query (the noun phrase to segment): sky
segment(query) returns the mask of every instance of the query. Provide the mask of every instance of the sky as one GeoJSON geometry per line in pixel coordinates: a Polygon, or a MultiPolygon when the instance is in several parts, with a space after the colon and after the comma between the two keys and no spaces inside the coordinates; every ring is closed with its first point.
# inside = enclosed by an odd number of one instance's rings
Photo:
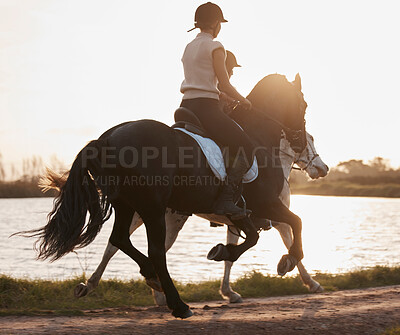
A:
{"type": "MultiPolygon", "coordinates": [[[[90,0],[0,0],[0,153],[7,167],[20,164],[23,159],[39,154],[47,163],[54,154],[68,165],[87,142],[98,137],[108,128],[125,121],[150,118],[172,125],[174,110],[179,106],[182,96],[179,90],[183,77],[181,57],[185,47],[198,33],[186,31],[193,26],[194,11],[203,1],[192,0],[146,1],[120,0],[112,1],[90,0]]],[[[399,1],[334,0],[272,1],[267,0],[215,1],[221,7],[228,22],[223,24],[218,40],[235,53],[242,68],[235,70],[231,82],[243,95],[247,95],[259,80],[271,73],[285,74],[291,82],[297,73],[301,74],[304,97],[308,104],[306,117],[307,129],[314,137],[317,150],[324,161],[331,166],[349,159],[369,160],[377,156],[389,159],[394,167],[400,166],[400,155],[398,135],[400,123],[400,40],[399,1]]]]}

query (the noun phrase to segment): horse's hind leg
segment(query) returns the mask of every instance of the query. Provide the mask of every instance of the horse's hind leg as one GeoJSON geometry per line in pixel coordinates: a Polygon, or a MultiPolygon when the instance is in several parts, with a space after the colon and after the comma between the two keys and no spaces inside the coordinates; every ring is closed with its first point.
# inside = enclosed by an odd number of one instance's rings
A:
{"type": "Polygon", "coordinates": [[[109,242],[108,242],[107,246],[104,252],[103,257],[100,263],[95,271],[86,283],[81,282],[75,287],[74,292],[75,297],[79,298],[85,296],[95,289],[98,285],[101,277],[109,261],[112,257],[118,250],[118,249],[109,242]]]}
{"type": "MultiPolygon", "coordinates": [[[[224,275],[221,281],[220,291],[219,291],[221,295],[224,299],[228,299],[230,303],[239,303],[243,301],[241,295],[233,290],[230,286],[230,275],[231,269],[234,263],[230,261],[224,261],[224,275]]],[[[236,245],[238,244],[240,230],[238,228],[232,227],[231,228],[227,226],[227,244],[236,245]],[[233,234],[230,229],[237,229],[238,234],[233,234]]]]}
{"type": "Polygon", "coordinates": [[[172,314],[176,317],[185,318],[189,317],[193,315],[188,306],[181,299],[177,290],[176,289],[168,272],[166,261],[166,256],[165,241],[166,235],[165,212],[165,208],[158,210],[154,206],[151,211],[146,211],[145,213],[139,212],[143,220],[147,230],[148,248],[148,254],[160,281],[167,300],[168,307],[172,310],[172,314]]]}
{"type": "MultiPolygon", "coordinates": [[[[85,296],[92,291],[97,287],[102,276],[110,260],[115,254],[119,249],[108,242],[107,246],[105,250],[101,261],[95,271],[88,280],[86,284],[85,283],[81,283],[76,286],[74,292],[75,296],[79,298],[85,296]]],[[[144,222],[142,222],[137,212],[133,216],[131,224],[129,230],[129,236],[144,222]]]]}
{"type": "MultiPolygon", "coordinates": [[[[304,284],[309,288],[310,292],[315,293],[320,293],[324,291],[324,288],[308,274],[308,273],[301,261],[299,261],[297,265],[299,272],[301,278],[304,284]]],[[[293,243],[293,239],[292,230],[288,224],[279,222],[273,225],[279,232],[284,243],[287,249],[289,250],[293,243]]]]}
{"type": "Polygon", "coordinates": [[[140,272],[145,278],[148,285],[154,289],[158,290],[162,290],[152,263],[149,259],[132,245],[129,236],[129,228],[131,223],[131,219],[134,213],[133,209],[124,204],[121,203],[113,205],[115,212],[115,223],[109,241],[111,244],[122,251],[135,261],[140,266],[140,272]]]}
{"type": "Polygon", "coordinates": [[[211,260],[220,261],[225,260],[233,262],[237,260],[245,251],[252,247],[257,243],[259,236],[256,229],[252,223],[250,218],[246,217],[244,219],[238,220],[231,220],[235,225],[235,226],[241,230],[245,233],[246,237],[244,242],[238,245],[227,244],[226,246],[219,244],[211,249],[207,256],[208,259],[211,260]]]}

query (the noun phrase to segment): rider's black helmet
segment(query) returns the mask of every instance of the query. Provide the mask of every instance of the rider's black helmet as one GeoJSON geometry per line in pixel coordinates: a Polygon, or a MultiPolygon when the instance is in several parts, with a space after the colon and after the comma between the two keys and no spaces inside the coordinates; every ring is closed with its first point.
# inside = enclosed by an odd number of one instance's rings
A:
{"type": "Polygon", "coordinates": [[[195,27],[190,30],[188,31],[190,31],[196,28],[199,28],[206,25],[211,24],[217,20],[221,22],[228,22],[224,17],[221,8],[217,5],[213,3],[209,2],[206,3],[201,5],[197,8],[197,9],[195,13],[195,27]]]}
{"type": "Polygon", "coordinates": [[[227,50],[226,51],[226,68],[229,69],[233,69],[235,67],[240,67],[242,66],[238,64],[235,56],[231,51],[227,50]]]}

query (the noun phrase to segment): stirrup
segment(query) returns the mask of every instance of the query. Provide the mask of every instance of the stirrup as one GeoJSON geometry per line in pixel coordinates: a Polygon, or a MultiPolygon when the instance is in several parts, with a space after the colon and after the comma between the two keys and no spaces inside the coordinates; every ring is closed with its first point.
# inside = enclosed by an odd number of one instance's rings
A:
{"type": "MultiPolygon", "coordinates": [[[[243,205],[243,214],[234,214],[230,216],[230,219],[234,220],[238,220],[242,219],[246,217],[249,217],[252,213],[252,211],[247,209],[247,205],[244,197],[242,196],[244,195],[240,195],[240,200],[242,201],[243,205]]],[[[236,206],[239,201],[238,201],[235,204],[236,206]]]]}
{"type": "Polygon", "coordinates": [[[250,216],[252,213],[252,211],[247,209],[243,209],[243,212],[241,213],[234,214],[229,216],[230,219],[233,220],[240,220],[250,216]]]}

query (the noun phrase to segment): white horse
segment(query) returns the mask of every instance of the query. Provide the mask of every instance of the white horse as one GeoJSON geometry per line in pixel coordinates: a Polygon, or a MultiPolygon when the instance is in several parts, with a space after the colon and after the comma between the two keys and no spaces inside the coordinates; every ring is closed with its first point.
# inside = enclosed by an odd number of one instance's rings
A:
{"type": "MultiPolygon", "coordinates": [[[[289,142],[284,137],[281,141],[280,146],[280,158],[285,181],[280,197],[284,205],[289,208],[290,204],[290,187],[288,179],[294,164],[298,165],[300,169],[306,171],[310,178],[315,179],[326,176],[329,170],[328,166],[324,163],[315,150],[313,137],[307,132],[307,146],[301,154],[297,154],[292,150],[289,142]]],[[[233,263],[225,260],[224,275],[221,282],[220,291],[221,296],[233,303],[243,302],[241,295],[233,290],[230,285],[230,273],[233,263]]],[[[309,275],[301,261],[299,261],[297,267],[302,281],[308,288],[311,293],[320,293],[324,291],[323,287],[309,275]]],[[[282,222],[271,222],[271,226],[278,230],[287,249],[289,250],[293,242],[292,228],[287,224],[282,222]]],[[[239,234],[233,234],[231,230],[227,228],[227,243],[237,244],[239,238],[239,234]]]]}
{"type": "MultiPolygon", "coordinates": [[[[301,154],[297,154],[292,150],[288,141],[283,137],[280,144],[280,158],[284,175],[286,181],[283,188],[280,196],[284,204],[289,208],[290,198],[290,190],[288,181],[289,175],[295,163],[313,179],[326,176],[328,172],[328,167],[321,159],[315,150],[313,137],[307,133],[307,145],[301,154]]],[[[118,249],[109,242],[106,248],[101,261],[97,268],[86,283],[81,283],[76,286],[74,291],[75,297],[81,297],[86,295],[97,287],[108,263],[118,249]]],[[[165,215],[166,225],[166,237],[165,244],[166,250],[169,250],[175,241],[180,231],[187,220],[188,216],[176,213],[168,208],[165,215]]],[[[232,290],[229,283],[229,279],[231,268],[233,263],[225,260],[225,267],[224,276],[221,283],[220,292],[223,298],[228,299],[231,303],[243,301],[240,294],[232,290]]],[[[293,240],[291,227],[287,224],[283,223],[270,221],[270,226],[276,228],[279,232],[287,249],[291,247],[293,240]]],[[[312,279],[300,261],[297,266],[303,283],[314,293],[324,291],[319,283],[312,279]]],[[[222,224],[233,225],[225,216],[212,215],[198,215],[201,217],[216,223],[222,224]]],[[[144,223],[137,212],[133,217],[129,232],[131,234],[144,223]]],[[[166,305],[165,294],[153,290],[153,295],[157,305],[166,305]]],[[[230,229],[227,229],[227,244],[237,244],[239,238],[238,234],[232,233],[230,229]]],[[[51,185],[55,187],[58,185],[51,185]]]]}

